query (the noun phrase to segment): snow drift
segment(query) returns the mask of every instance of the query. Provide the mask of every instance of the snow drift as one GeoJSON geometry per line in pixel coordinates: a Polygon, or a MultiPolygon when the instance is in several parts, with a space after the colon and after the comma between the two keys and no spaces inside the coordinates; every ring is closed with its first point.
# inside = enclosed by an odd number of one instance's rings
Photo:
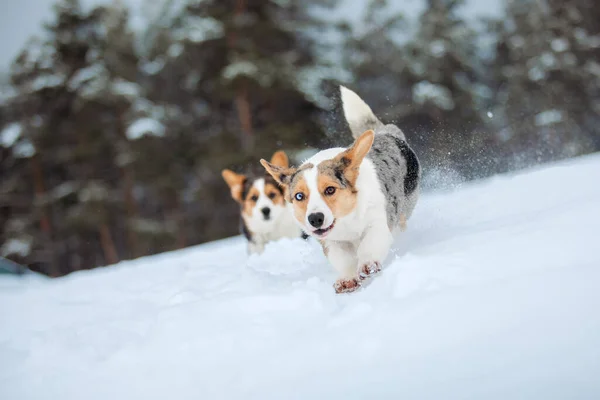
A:
{"type": "Polygon", "coordinates": [[[596,155],[471,184],[456,191],[423,196],[405,234],[399,237],[381,275],[361,292],[335,296],[332,286],[334,275],[315,242],[283,241],[268,246],[264,255],[247,258],[242,238],[234,238],[182,251],[119,264],[54,280],[3,278],[0,282],[0,399],[249,399],[407,398],[412,399],[591,399],[600,397],[600,255],[598,248],[600,217],[600,156],[596,155]]]}

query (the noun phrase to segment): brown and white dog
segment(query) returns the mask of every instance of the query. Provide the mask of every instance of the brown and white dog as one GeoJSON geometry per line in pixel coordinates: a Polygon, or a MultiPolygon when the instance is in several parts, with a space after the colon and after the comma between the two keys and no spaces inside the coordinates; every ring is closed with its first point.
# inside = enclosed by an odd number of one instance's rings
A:
{"type": "MultiPolygon", "coordinates": [[[[260,254],[268,242],[277,240],[285,237],[290,238],[305,237],[302,231],[294,220],[289,205],[285,202],[283,188],[269,175],[264,173],[258,174],[250,172],[243,174],[238,174],[226,168],[222,173],[223,178],[230,188],[232,198],[240,204],[241,215],[240,220],[240,229],[248,241],[248,254],[260,254]]],[[[272,156],[271,164],[280,168],[288,168],[288,158],[283,151],[278,151],[272,156]]]]}
{"type": "Polygon", "coordinates": [[[348,148],[333,148],[321,151],[296,168],[292,168],[260,160],[268,173],[285,189],[286,200],[293,205],[293,215],[305,231],[319,240],[328,259],[340,275],[334,286],[337,293],[357,290],[364,280],[381,271],[381,265],[388,253],[393,240],[392,232],[397,228],[403,229],[415,206],[419,195],[420,167],[417,157],[407,143],[404,133],[395,125],[384,125],[374,114],[370,107],[355,93],[341,86],[341,95],[345,116],[355,140],[354,144],[348,148]]]}

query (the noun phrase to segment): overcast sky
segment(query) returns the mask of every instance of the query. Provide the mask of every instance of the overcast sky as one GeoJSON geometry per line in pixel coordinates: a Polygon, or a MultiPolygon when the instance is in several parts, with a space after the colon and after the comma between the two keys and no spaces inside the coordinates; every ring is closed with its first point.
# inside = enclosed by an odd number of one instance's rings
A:
{"type": "MultiPolygon", "coordinates": [[[[42,31],[42,22],[47,21],[51,18],[52,6],[56,0],[0,0],[0,71],[6,71],[13,60],[18,54],[29,37],[42,31]]],[[[463,11],[469,18],[478,15],[498,15],[500,12],[502,0],[467,0],[467,6],[463,11]]],[[[389,0],[389,3],[398,8],[408,11],[421,7],[422,0],[389,0]]],[[[150,10],[151,4],[156,4],[157,0],[124,0],[135,8],[134,15],[150,10]]],[[[355,2],[361,0],[343,0],[342,13],[351,19],[356,10],[355,2]]],[[[82,3],[86,4],[111,2],[111,0],[83,0],[82,3]]]]}
{"type": "Polygon", "coordinates": [[[28,37],[41,31],[41,25],[42,21],[47,20],[51,14],[51,8],[54,0],[0,0],[0,68],[6,69],[22,48],[28,37]]]}

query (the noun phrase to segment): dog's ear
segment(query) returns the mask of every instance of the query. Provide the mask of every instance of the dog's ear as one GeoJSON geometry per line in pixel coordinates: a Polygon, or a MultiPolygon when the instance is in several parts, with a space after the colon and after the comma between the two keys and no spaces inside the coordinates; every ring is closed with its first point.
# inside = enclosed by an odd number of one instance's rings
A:
{"type": "Polygon", "coordinates": [[[285,152],[283,151],[278,151],[273,154],[270,163],[273,165],[284,168],[289,168],[289,161],[287,156],[285,152]]]}
{"type": "Polygon", "coordinates": [[[352,146],[338,155],[335,159],[339,166],[339,168],[344,174],[349,182],[354,185],[359,174],[359,167],[372,146],[374,139],[374,131],[371,130],[366,131],[357,138],[352,146]]]}
{"type": "Polygon", "coordinates": [[[276,165],[270,163],[263,159],[261,159],[260,162],[267,172],[274,178],[276,182],[285,187],[286,187],[290,184],[292,175],[295,173],[296,169],[292,168],[284,167],[276,165]]]}
{"type": "Polygon", "coordinates": [[[246,179],[245,175],[238,174],[228,169],[223,169],[222,174],[223,178],[230,188],[232,198],[240,203],[244,200],[242,198],[243,186],[244,182],[246,179]]]}

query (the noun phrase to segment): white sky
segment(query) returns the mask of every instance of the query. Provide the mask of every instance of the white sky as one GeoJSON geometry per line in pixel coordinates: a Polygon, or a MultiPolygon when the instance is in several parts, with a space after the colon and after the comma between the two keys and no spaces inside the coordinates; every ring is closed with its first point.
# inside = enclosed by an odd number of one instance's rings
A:
{"type": "Polygon", "coordinates": [[[0,68],[6,69],[17,55],[29,37],[37,32],[41,32],[41,23],[51,15],[52,0],[0,0],[0,68]]]}

